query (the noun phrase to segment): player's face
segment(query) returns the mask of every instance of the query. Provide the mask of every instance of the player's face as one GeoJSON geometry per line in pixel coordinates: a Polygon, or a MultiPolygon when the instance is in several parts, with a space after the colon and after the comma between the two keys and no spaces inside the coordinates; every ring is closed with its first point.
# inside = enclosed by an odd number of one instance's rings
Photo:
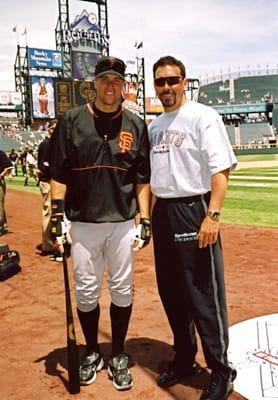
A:
{"type": "Polygon", "coordinates": [[[184,92],[186,88],[187,84],[187,80],[181,76],[180,68],[175,65],[167,65],[158,67],[155,73],[154,85],[156,93],[163,105],[165,112],[174,111],[180,107],[187,101],[184,92]]]}
{"type": "Polygon", "coordinates": [[[122,97],[122,93],[124,82],[125,81],[116,75],[112,74],[106,74],[94,80],[97,93],[96,105],[100,110],[108,112],[112,112],[116,110],[121,102],[122,97]]]}

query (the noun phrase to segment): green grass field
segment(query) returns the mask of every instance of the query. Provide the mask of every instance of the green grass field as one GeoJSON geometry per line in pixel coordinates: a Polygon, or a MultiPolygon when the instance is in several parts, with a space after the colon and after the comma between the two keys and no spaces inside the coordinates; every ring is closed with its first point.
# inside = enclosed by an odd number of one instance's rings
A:
{"type": "Polygon", "coordinates": [[[228,191],[224,202],[222,216],[223,214],[222,222],[227,223],[268,227],[278,227],[278,154],[260,154],[256,155],[237,156],[241,168],[231,173],[229,182],[228,191]],[[244,163],[254,162],[258,162],[256,167],[248,168],[244,168],[244,163]],[[263,161],[274,161],[274,167],[263,167],[263,161]]]}
{"type": "Polygon", "coordinates": [[[260,161],[277,160],[278,162],[278,153],[274,153],[276,154],[256,154],[242,155],[238,155],[236,156],[238,161],[240,162],[255,161],[260,161]]]}
{"type": "Polygon", "coordinates": [[[24,186],[24,182],[25,178],[21,175],[18,176],[13,178],[11,182],[6,177],[7,188],[11,188],[27,192],[36,194],[40,194],[40,191],[38,186],[36,186],[36,183],[33,178],[30,178],[28,182],[28,186],[24,186]]]}
{"type": "MultiPolygon", "coordinates": [[[[238,161],[241,163],[241,168],[231,173],[229,183],[227,194],[224,203],[222,213],[222,222],[230,224],[248,225],[266,227],[273,227],[278,228],[278,154],[259,155],[237,156],[238,161]],[[244,168],[244,162],[277,160],[277,164],[272,167],[263,167],[259,162],[256,168],[244,168]]],[[[24,177],[21,176],[13,178],[12,183],[6,179],[8,187],[36,194],[41,194],[33,179],[31,179],[27,187],[24,186],[24,177]]]]}

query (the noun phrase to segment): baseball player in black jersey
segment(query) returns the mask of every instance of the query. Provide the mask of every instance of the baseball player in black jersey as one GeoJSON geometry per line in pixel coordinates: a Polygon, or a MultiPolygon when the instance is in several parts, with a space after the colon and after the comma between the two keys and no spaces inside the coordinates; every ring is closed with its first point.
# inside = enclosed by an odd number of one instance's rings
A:
{"type": "Polygon", "coordinates": [[[110,309],[112,340],[111,358],[108,363],[108,374],[117,390],[128,389],[133,385],[132,377],[128,366],[128,357],[124,352],[124,343],[131,314],[133,290],[132,277],[134,250],[148,244],[151,236],[149,216],[150,192],[149,181],[150,177],[148,133],[145,122],[135,115],[121,107],[125,68],[124,61],[113,57],[102,57],[96,65],[94,82],[97,94],[95,102],[68,111],[59,122],[52,139],[50,163],[52,206],[52,233],[56,244],[62,253],[62,217],[64,210],[71,223],[71,250],[78,315],[86,342],[86,349],[80,368],[80,381],[84,386],[93,383],[97,373],[104,365],[98,342],[99,301],[104,265],[108,266],[108,285],[111,296],[111,305],[110,309]],[[140,223],[135,227],[135,216],[140,213],[140,223]]]}

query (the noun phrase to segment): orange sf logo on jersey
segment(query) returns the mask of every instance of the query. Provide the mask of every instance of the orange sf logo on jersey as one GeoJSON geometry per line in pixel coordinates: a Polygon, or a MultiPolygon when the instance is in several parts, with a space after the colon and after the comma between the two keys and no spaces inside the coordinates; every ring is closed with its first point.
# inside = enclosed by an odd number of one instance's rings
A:
{"type": "Polygon", "coordinates": [[[119,142],[119,146],[121,153],[124,153],[130,150],[131,150],[132,146],[133,146],[134,140],[132,133],[123,131],[120,134],[119,142]]]}

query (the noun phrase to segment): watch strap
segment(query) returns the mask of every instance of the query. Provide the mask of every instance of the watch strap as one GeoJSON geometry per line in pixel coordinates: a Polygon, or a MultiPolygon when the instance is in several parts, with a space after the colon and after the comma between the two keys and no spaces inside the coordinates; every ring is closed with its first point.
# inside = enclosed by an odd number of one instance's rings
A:
{"type": "Polygon", "coordinates": [[[219,211],[212,211],[208,210],[207,215],[208,216],[213,220],[215,221],[219,221],[221,214],[219,211]]]}

